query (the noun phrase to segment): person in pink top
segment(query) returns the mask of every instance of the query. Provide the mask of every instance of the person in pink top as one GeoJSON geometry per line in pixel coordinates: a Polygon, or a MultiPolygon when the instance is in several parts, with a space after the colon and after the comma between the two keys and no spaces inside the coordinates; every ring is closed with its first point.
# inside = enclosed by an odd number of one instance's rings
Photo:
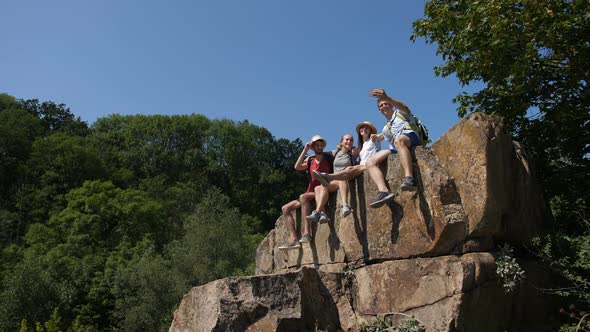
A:
{"type": "MultiPolygon", "coordinates": [[[[289,232],[289,242],[280,246],[280,250],[300,249],[302,243],[309,242],[311,238],[311,229],[310,224],[304,217],[310,213],[311,209],[311,204],[315,198],[315,188],[321,183],[316,179],[311,177],[306,191],[298,197],[300,198],[292,201],[282,206],[282,216],[289,232]],[[297,236],[296,224],[292,213],[301,207],[302,222],[301,239],[297,236]]],[[[333,167],[333,157],[331,153],[323,151],[327,143],[320,135],[315,135],[307,142],[294,167],[296,171],[304,171],[308,170],[310,174],[314,171],[332,173],[333,167]],[[313,150],[314,154],[310,156],[306,157],[309,150],[313,150]]]]}

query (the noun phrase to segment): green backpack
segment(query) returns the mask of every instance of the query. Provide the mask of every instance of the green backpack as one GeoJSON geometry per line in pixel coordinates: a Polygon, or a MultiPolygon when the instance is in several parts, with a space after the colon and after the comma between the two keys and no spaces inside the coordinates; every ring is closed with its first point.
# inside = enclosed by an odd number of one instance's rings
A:
{"type": "Polygon", "coordinates": [[[415,121],[418,128],[418,132],[422,147],[423,146],[424,146],[430,142],[429,137],[429,135],[427,127],[422,123],[421,123],[420,119],[414,116],[415,121]]]}
{"type": "Polygon", "coordinates": [[[412,114],[412,119],[406,119],[400,112],[396,112],[399,117],[407,122],[408,122],[409,128],[409,129],[413,130],[418,134],[420,141],[420,145],[424,146],[430,142],[429,137],[428,129],[427,128],[420,120],[420,119],[412,114]]]}

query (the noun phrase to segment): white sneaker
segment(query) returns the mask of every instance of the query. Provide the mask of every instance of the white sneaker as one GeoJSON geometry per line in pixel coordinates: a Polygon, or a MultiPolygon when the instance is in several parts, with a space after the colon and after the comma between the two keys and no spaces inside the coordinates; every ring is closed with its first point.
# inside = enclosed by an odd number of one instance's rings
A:
{"type": "Polygon", "coordinates": [[[319,221],[321,217],[321,213],[323,213],[324,212],[319,212],[315,210],[313,210],[311,214],[307,216],[306,215],[306,220],[312,222],[318,222],[318,219],[319,221]]]}
{"type": "Polygon", "coordinates": [[[349,205],[344,204],[343,206],[342,204],[341,213],[342,217],[346,217],[351,214],[353,210],[352,209],[349,205]]]}
{"type": "Polygon", "coordinates": [[[295,242],[291,242],[280,246],[277,248],[280,250],[289,250],[298,249],[302,246],[296,241],[295,242]]]}

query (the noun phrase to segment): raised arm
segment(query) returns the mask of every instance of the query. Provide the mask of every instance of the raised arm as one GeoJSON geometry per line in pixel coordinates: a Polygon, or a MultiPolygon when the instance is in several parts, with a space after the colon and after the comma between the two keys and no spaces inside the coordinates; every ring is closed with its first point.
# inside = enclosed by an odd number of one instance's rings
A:
{"type": "Polygon", "coordinates": [[[310,150],[313,143],[311,142],[307,142],[304,147],[294,166],[294,169],[298,171],[303,171],[307,169],[307,165],[308,159],[309,157],[306,158],[307,152],[310,150]]]}
{"type": "Polygon", "coordinates": [[[388,96],[383,88],[378,88],[380,89],[374,89],[370,91],[370,95],[373,97],[380,99],[382,98],[386,98],[391,102],[394,107],[403,112],[407,113],[411,113],[410,109],[409,108],[406,104],[399,100],[392,98],[388,96]]]}

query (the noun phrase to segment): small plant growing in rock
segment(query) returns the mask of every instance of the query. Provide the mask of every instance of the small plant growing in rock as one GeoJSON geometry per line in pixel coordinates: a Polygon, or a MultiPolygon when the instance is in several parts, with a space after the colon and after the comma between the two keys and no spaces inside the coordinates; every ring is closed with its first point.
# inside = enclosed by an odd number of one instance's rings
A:
{"type": "Polygon", "coordinates": [[[348,265],[346,265],[341,271],[347,284],[353,283],[352,282],[354,278],[354,269],[348,265]]]}
{"type": "Polygon", "coordinates": [[[513,248],[509,245],[506,242],[503,247],[500,247],[500,252],[496,260],[496,273],[499,281],[502,285],[506,293],[509,293],[515,290],[516,288],[525,277],[525,273],[517,262],[513,255],[513,248]]]}
{"type": "Polygon", "coordinates": [[[409,318],[407,318],[397,324],[392,323],[390,319],[383,315],[379,315],[369,321],[362,323],[360,327],[362,332],[424,332],[425,328],[423,324],[415,318],[403,314],[409,318]]]}

